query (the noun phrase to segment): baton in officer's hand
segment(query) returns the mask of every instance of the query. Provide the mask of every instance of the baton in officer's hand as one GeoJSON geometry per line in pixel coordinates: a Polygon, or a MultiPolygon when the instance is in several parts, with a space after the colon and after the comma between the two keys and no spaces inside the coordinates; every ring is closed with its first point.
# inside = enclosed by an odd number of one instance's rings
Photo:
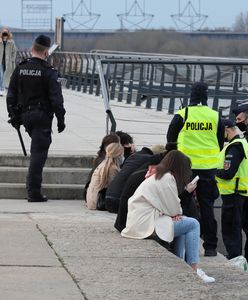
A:
{"type": "Polygon", "coordinates": [[[20,142],[24,156],[27,156],[26,148],[25,147],[22,136],[20,131],[20,127],[16,124],[15,126],[12,122],[14,120],[9,119],[8,122],[9,123],[13,124],[12,125],[17,131],[20,142]]]}

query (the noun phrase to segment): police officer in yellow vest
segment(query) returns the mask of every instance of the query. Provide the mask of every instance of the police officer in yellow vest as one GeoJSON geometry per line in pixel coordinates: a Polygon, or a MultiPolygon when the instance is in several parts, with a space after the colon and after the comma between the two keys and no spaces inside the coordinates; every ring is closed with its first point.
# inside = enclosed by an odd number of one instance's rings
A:
{"type": "Polygon", "coordinates": [[[203,246],[205,250],[205,256],[217,256],[217,223],[215,219],[213,207],[214,201],[218,198],[219,194],[215,178],[220,150],[223,148],[224,140],[224,128],[217,112],[207,106],[208,92],[208,87],[206,83],[202,82],[195,82],[192,86],[189,106],[178,111],[175,115],[170,124],[167,135],[167,142],[178,142],[178,149],[191,158],[192,168],[193,177],[197,175],[201,178],[197,183],[196,193],[199,204],[201,217],[201,233],[204,241],[203,246]]]}
{"type": "MultiPolygon", "coordinates": [[[[247,221],[247,213],[244,206],[248,200],[248,144],[245,138],[240,138],[239,133],[233,122],[229,120],[224,120],[225,128],[225,136],[229,142],[221,152],[219,166],[217,172],[218,187],[220,192],[223,203],[222,204],[222,212],[221,216],[222,232],[223,241],[227,251],[228,255],[227,254],[228,259],[231,259],[242,254],[242,228],[246,229],[247,221]]],[[[248,247],[246,244],[245,251],[245,255],[248,260],[248,247]]]]}
{"type": "Polygon", "coordinates": [[[245,138],[248,140],[248,103],[244,104],[243,104],[234,109],[233,109],[232,113],[233,112],[236,118],[236,125],[243,133],[245,138]]]}

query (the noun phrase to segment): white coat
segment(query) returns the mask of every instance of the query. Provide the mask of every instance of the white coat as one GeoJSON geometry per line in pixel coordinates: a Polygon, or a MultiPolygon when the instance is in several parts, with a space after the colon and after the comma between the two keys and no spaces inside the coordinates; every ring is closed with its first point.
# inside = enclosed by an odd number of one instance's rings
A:
{"type": "MultiPolygon", "coordinates": [[[[12,39],[8,39],[6,44],[5,53],[6,69],[4,73],[3,82],[3,86],[6,88],[8,88],[11,76],[15,67],[16,53],[16,47],[14,42],[12,39]]],[[[0,39],[0,64],[2,64],[3,55],[4,49],[4,47],[2,39],[0,39]]]]}
{"type": "Polygon", "coordinates": [[[142,182],[135,192],[133,196],[128,199],[128,211],[126,227],[122,230],[121,235],[124,237],[138,239],[143,239],[152,235],[154,231],[163,241],[171,242],[174,238],[174,228],[173,221],[171,217],[182,214],[182,211],[176,183],[175,178],[170,173],[166,173],[160,180],[156,180],[154,175],[142,182]]]}

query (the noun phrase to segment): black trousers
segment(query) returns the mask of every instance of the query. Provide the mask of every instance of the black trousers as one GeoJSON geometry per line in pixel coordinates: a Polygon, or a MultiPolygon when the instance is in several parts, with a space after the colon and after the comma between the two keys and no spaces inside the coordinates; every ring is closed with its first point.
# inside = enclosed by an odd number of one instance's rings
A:
{"type": "MultiPolygon", "coordinates": [[[[247,204],[248,198],[237,194],[231,194],[229,195],[222,195],[222,212],[221,216],[222,234],[224,244],[228,254],[228,258],[230,259],[240,255],[242,255],[242,230],[243,228],[247,236],[248,231],[247,228],[248,219],[247,221],[247,210],[248,206],[247,204]]],[[[248,257],[247,253],[248,247],[246,241],[245,248],[245,255],[247,259],[248,257]]]]}
{"type": "Polygon", "coordinates": [[[198,182],[196,190],[197,200],[199,204],[200,214],[201,235],[203,239],[203,246],[205,250],[209,250],[216,249],[218,240],[217,237],[217,223],[215,219],[214,212],[214,202],[219,197],[219,193],[213,170],[208,173],[208,170],[201,171],[197,170],[193,170],[193,177],[199,174],[200,178],[198,182]]]}
{"type": "Polygon", "coordinates": [[[33,198],[41,196],[42,172],[47,158],[49,147],[51,143],[51,131],[53,115],[39,109],[33,109],[35,110],[28,111],[22,114],[22,122],[26,130],[31,138],[31,146],[30,150],[31,154],[29,167],[26,184],[28,196],[28,198],[33,198]]]}

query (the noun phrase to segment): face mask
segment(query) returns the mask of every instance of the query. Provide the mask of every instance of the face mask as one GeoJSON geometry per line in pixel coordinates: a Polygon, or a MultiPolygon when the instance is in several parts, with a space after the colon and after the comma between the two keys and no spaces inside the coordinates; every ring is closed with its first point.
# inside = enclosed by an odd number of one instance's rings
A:
{"type": "Polygon", "coordinates": [[[131,155],[132,151],[132,148],[130,147],[124,147],[124,157],[126,158],[131,155]]]}
{"type": "Polygon", "coordinates": [[[8,35],[8,33],[7,32],[3,32],[2,35],[3,37],[7,37],[8,35]]]}
{"type": "Polygon", "coordinates": [[[119,158],[118,156],[118,160],[120,167],[122,165],[125,159],[125,157],[124,156],[120,156],[119,158]]]}
{"type": "Polygon", "coordinates": [[[242,122],[238,122],[240,123],[236,123],[236,125],[240,130],[241,131],[243,132],[246,131],[247,127],[247,125],[242,122]]]}

